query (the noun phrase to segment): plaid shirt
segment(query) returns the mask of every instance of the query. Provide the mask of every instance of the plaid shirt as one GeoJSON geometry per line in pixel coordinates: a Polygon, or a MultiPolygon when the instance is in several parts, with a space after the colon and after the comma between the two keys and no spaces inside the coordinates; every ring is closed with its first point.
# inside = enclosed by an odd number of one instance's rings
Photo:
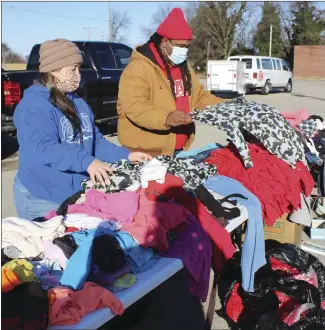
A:
{"type": "Polygon", "coordinates": [[[313,137],[318,130],[318,123],[314,120],[310,119],[308,120],[308,119],[301,122],[301,123],[297,125],[297,127],[301,132],[302,130],[303,135],[307,138],[313,137]]]}

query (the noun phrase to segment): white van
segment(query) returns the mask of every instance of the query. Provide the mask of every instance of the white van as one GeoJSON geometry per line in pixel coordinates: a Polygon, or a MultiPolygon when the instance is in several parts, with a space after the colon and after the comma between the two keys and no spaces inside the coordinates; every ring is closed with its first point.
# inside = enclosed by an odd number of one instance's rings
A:
{"type": "Polygon", "coordinates": [[[246,63],[246,81],[245,85],[246,91],[252,90],[261,89],[263,95],[267,95],[274,88],[283,88],[285,92],[291,93],[292,89],[292,73],[283,59],[265,56],[254,56],[246,55],[244,56],[240,55],[238,56],[230,56],[227,60],[234,61],[240,61],[246,63]]]}

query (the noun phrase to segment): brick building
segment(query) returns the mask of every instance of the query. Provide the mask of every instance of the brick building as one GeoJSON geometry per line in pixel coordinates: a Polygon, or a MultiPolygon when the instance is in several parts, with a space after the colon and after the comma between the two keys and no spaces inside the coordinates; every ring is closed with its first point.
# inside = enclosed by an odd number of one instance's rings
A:
{"type": "Polygon", "coordinates": [[[294,78],[302,78],[308,79],[312,78],[325,79],[325,45],[318,46],[301,45],[295,46],[294,51],[294,78]]]}

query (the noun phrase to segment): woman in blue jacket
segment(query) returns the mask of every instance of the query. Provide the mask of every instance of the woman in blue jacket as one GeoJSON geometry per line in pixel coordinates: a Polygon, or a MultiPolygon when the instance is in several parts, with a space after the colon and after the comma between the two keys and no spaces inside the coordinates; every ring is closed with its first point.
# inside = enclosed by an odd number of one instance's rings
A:
{"type": "Polygon", "coordinates": [[[56,39],[42,44],[40,48],[40,70],[42,74],[41,83],[33,85],[24,92],[24,96],[15,111],[14,121],[17,131],[19,146],[19,166],[14,185],[14,199],[17,212],[19,217],[31,220],[43,216],[51,210],[56,210],[64,200],[81,189],[80,182],[90,176],[93,182],[99,181],[103,184],[113,170],[106,162],[113,162],[122,159],[127,159],[132,162],[140,162],[150,159],[149,155],[137,152],[130,153],[127,149],[113,144],[106,140],[95,125],[92,111],[84,100],[73,93],[79,86],[81,78],[79,68],[82,61],[82,55],[78,47],[72,42],[62,39],[56,39]]]}

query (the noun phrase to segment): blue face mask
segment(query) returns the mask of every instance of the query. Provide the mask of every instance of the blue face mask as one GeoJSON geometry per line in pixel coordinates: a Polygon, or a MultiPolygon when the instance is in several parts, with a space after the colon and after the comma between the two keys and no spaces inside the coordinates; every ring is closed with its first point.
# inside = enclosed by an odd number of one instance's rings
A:
{"type": "Polygon", "coordinates": [[[166,53],[170,61],[176,65],[180,65],[182,63],[187,60],[188,48],[179,47],[175,46],[172,46],[169,41],[168,41],[170,45],[172,48],[172,54],[170,55],[167,54],[167,51],[166,53]]]}

